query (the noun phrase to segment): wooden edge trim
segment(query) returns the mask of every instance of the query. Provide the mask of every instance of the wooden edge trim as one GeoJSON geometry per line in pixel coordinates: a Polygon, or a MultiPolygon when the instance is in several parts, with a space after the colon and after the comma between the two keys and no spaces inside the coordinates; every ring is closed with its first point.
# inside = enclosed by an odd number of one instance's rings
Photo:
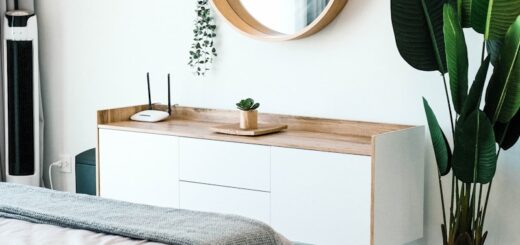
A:
{"type": "Polygon", "coordinates": [[[243,5],[240,0],[229,0],[227,1],[229,5],[236,14],[238,16],[246,23],[253,27],[257,30],[265,34],[266,35],[274,36],[275,35],[279,36],[280,35],[285,35],[285,34],[275,31],[264,25],[257,20],[252,16],[251,16],[243,5]]]}
{"type": "Polygon", "coordinates": [[[272,41],[280,41],[295,40],[310,36],[318,32],[332,22],[337,16],[348,2],[348,0],[331,0],[329,3],[319,16],[309,25],[297,33],[288,35],[278,33],[262,25],[257,20],[251,21],[252,17],[245,10],[235,9],[232,7],[238,5],[232,0],[211,0],[212,6],[217,10],[216,12],[229,24],[241,33],[245,35],[256,39],[272,41]]]}
{"type": "Polygon", "coordinates": [[[96,166],[95,164],[96,170],[95,168],[96,174],[96,196],[100,196],[100,158],[99,149],[100,151],[99,142],[99,128],[96,128],[96,166]]]}
{"type": "Polygon", "coordinates": [[[374,245],[375,241],[375,188],[375,176],[376,146],[376,137],[378,136],[373,136],[372,139],[372,146],[371,167],[371,199],[370,204],[371,202],[370,213],[370,245],[374,245]]]}
{"type": "Polygon", "coordinates": [[[211,0],[211,4],[219,15],[230,25],[235,29],[244,35],[252,37],[256,37],[258,38],[266,36],[269,36],[265,33],[258,30],[258,29],[254,28],[240,17],[226,0],[211,0]]]}
{"type": "MultiPolygon", "coordinates": [[[[97,125],[106,124],[130,120],[131,116],[138,112],[143,111],[148,109],[148,105],[135,105],[137,106],[132,106],[109,109],[99,110],[97,112],[97,125]]],[[[153,104],[151,109],[158,110],[167,111],[168,106],[159,104],[153,104]]],[[[172,108],[176,108],[173,105],[172,108]]]]}

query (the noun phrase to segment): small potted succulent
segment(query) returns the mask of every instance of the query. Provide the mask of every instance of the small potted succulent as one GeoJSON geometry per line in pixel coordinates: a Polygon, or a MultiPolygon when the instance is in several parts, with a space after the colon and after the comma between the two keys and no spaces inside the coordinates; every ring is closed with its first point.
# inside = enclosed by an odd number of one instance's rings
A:
{"type": "Polygon", "coordinates": [[[252,98],[248,98],[243,100],[236,104],[237,107],[240,111],[240,128],[246,130],[257,129],[258,127],[258,113],[256,109],[259,108],[260,104],[255,102],[252,98]]]}

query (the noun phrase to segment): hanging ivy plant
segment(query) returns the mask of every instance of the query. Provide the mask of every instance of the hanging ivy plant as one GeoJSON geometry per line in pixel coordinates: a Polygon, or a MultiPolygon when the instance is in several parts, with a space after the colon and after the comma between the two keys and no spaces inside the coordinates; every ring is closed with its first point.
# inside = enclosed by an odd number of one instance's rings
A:
{"type": "Polygon", "coordinates": [[[190,55],[188,65],[193,69],[194,75],[203,76],[211,69],[211,65],[214,59],[217,55],[216,49],[214,46],[214,39],[216,36],[216,25],[209,5],[208,0],[198,0],[196,10],[197,16],[194,22],[194,26],[193,35],[194,33],[193,42],[189,53],[190,55]]]}

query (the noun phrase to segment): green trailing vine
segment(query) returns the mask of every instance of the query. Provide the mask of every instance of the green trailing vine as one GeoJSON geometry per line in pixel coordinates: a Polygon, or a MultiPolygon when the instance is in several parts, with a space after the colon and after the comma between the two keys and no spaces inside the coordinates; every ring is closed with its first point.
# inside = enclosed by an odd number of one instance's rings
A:
{"type": "Polygon", "coordinates": [[[190,55],[188,64],[192,69],[194,74],[198,76],[204,76],[208,70],[209,71],[214,60],[217,55],[216,49],[214,45],[214,39],[216,36],[216,25],[209,5],[208,0],[198,0],[195,12],[198,14],[194,22],[193,37],[193,41],[189,53],[190,55]]]}

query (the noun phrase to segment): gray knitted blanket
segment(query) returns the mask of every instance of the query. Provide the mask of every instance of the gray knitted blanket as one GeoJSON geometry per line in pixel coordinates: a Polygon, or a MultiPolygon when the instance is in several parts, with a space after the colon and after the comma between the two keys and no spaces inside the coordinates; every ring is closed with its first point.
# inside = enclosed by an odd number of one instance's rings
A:
{"type": "Polygon", "coordinates": [[[0,183],[0,217],[22,220],[35,223],[47,224],[76,229],[82,229],[102,233],[118,235],[131,238],[178,245],[218,245],[222,244],[245,245],[283,245],[287,244],[286,240],[275,232],[270,226],[257,221],[237,216],[175,209],[136,204],[77,194],[54,191],[46,189],[6,183],[0,183]]]}

